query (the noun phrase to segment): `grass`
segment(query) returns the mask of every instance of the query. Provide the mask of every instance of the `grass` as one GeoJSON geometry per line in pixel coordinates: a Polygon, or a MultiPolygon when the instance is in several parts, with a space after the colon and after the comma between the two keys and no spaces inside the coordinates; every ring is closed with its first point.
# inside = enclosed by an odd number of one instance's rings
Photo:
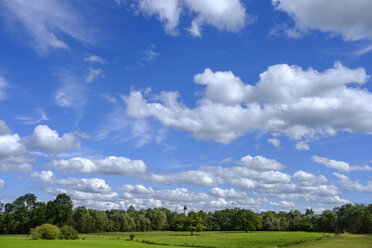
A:
{"type": "Polygon", "coordinates": [[[142,233],[135,233],[135,241],[130,241],[129,238],[130,233],[112,233],[82,234],[80,240],[54,240],[50,241],[44,240],[31,240],[25,235],[0,235],[0,248],[85,248],[127,248],[161,248],[180,247],[223,248],[266,247],[317,247],[322,248],[335,247],[339,248],[354,247],[372,247],[372,235],[356,235],[346,234],[335,236],[333,234],[319,233],[295,232],[252,232],[248,233],[242,232],[206,232],[196,233],[192,236],[187,232],[146,232],[142,233]]]}

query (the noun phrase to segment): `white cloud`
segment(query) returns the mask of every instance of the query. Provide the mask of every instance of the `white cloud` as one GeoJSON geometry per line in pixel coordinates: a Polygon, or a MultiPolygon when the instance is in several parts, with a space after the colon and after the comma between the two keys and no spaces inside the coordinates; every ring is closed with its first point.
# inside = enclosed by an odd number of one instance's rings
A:
{"type": "Polygon", "coordinates": [[[210,190],[210,192],[211,194],[219,198],[246,198],[247,196],[247,194],[246,193],[241,191],[237,191],[233,188],[228,189],[224,189],[216,187],[215,187],[210,190]]]}
{"type": "Polygon", "coordinates": [[[137,0],[138,3],[136,7],[144,14],[150,16],[155,15],[159,21],[163,23],[166,33],[173,35],[177,35],[178,33],[177,27],[179,24],[181,14],[190,14],[188,13],[196,14],[195,18],[193,18],[189,31],[194,36],[201,37],[201,30],[203,25],[211,25],[221,31],[235,32],[241,30],[247,23],[252,22],[254,18],[247,16],[244,5],[242,4],[240,0],[205,0],[201,1],[197,0],[137,0]]]}
{"type": "Polygon", "coordinates": [[[66,1],[44,0],[35,0],[31,1],[17,0],[12,1],[1,1],[0,3],[4,10],[3,14],[7,20],[15,20],[21,24],[26,29],[33,40],[32,45],[39,53],[44,53],[51,48],[57,48],[68,49],[68,44],[63,39],[61,33],[65,34],[79,41],[86,43],[93,43],[93,37],[89,32],[89,28],[85,25],[81,19],[81,14],[76,11],[75,8],[66,1]]]}
{"type": "Polygon", "coordinates": [[[4,78],[0,76],[0,100],[2,100],[6,98],[6,94],[5,91],[8,85],[8,83],[5,78],[4,78]]]}
{"type": "Polygon", "coordinates": [[[18,134],[7,134],[3,135],[0,135],[0,171],[18,171],[27,172],[32,170],[32,166],[28,163],[33,160],[28,153],[25,146],[23,144],[21,139],[18,134]]]}
{"type": "Polygon", "coordinates": [[[66,172],[77,172],[93,174],[98,174],[121,175],[128,175],[141,174],[145,173],[147,168],[145,163],[141,160],[131,160],[124,157],[120,157],[111,156],[101,159],[93,160],[85,158],[76,157],[68,160],[53,160],[46,166],[60,170],[66,172]]]}
{"type": "Polygon", "coordinates": [[[54,195],[64,193],[68,194],[72,199],[75,206],[79,206],[83,205],[88,207],[92,207],[102,209],[107,209],[118,208],[124,205],[120,200],[118,204],[119,196],[116,192],[115,193],[112,189],[105,181],[104,179],[98,178],[75,178],[59,179],[55,176],[53,172],[49,171],[43,171],[39,172],[35,172],[31,173],[31,178],[40,180],[46,184],[52,185],[55,187],[49,187],[45,188],[46,192],[54,195]]]}
{"type": "Polygon", "coordinates": [[[240,164],[250,169],[258,171],[265,171],[280,170],[286,167],[274,159],[269,159],[262,156],[257,156],[253,157],[249,155],[246,156],[242,157],[240,161],[240,164]]]}
{"type": "Polygon", "coordinates": [[[111,95],[107,93],[105,94],[101,94],[101,97],[111,103],[116,104],[117,102],[117,100],[115,96],[111,96],[111,95]]]}
{"type": "Polygon", "coordinates": [[[53,188],[49,187],[44,190],[48,193],[55,195],[62,193],[68,194],[73,200],[88,201],[93,201],[97,202],[104,201],[114,201],[118,199],[118,195],[116,192],[104,193],[99,193],[87,192],[66,188],[68,189],[62,188],[53,188]]]}
{"type": "Polygon", "coordinates": [[[363,192],[368,193],[372,193],[372,181],[368,181],[366,185],[363,185],[357,181],[353,181],[351,180],[346,176],[342,174],[337,173],[333,173],[333,175],[340,179],[339,182],[340,185],[344,188],[349,191],[363,192]]]}
{"type": "Polygon", "coordinates": [[[4,180],[0,179],[0,189],[1,189],[5,188],[5,184],[4,180]]]}
{"type": "Polygon", "coordinates": [[[350,171],[350,167],[349,164],[341,161],[331,160],[327,158],[316,156],[312,156],[311,159],[315,162],[325,165],[328,168],[332,168],[336,169],[340,171],[346,172],[350,171]]]}
{"type": "Polygon", "coordinates": [[[80,109],[86,104],[86,100],[87,90],[85,83],[83,84],[85,80],[84,78],[79,76],[75,73],[67,70],[62,70],[56,74],[61,84],[57,89],[54,98],[56,105],[62,107],[80,109]]]}
{"type": "Polygon", "coordinates": [[[297,142],[295,145],[295,148],[300,151],[305,150],[310,150],[310,147],[308,143],[306,142],[308,141],[299,141],[301,142],[297,142]]]}
{"type": "Polygon", "coordinates": [[[138,0],[138,7],[141,12],[149,16],[156,15],[159,21],[163,23],[166,33],[173,35],[176,35],[177,33],[176,27],[178,26],[180,14],[182,9],[180,5],[181,4],[179,0],[138,0]]]}
{"type": "Polygon", "coordinates": [[[35,118],[24,116],[16,116],[15,119],[20,121],[24,124],[30,125],[34,125],[39,123],[41,122],[48,121],[49,119],[44,111],[40,109],[37,110],[39,117],[35,118]]]}
{"type": "Polygon", "coordinates": [[[273,206],[279,207],[283,209],[296,209],[296,205],[292,202],[286,201],[282,201],[278,202],[270,202],[269,204],[273,206]]]}
{"type": "Polygon", "coordinates": [[[177,173],[163,173],[159,174],[155,173],[151,173],[144,176],[144,179],[150,181],[154,183],[163,184],[175,184],[173,183],[180,184],[184,183],[202,186],[214,186],[222,183],[223,182],[221,178],[215,176],[208,172],[201,171],[195,170],[188,171],[177,173]]]}
{"type": "Polygon", "coordinates": [[[42,181],[47,184],[53,184],[61,186],[65,186],[73,190],[85,192],[90,193],[100,193],[104,194],[108,193],[111,194],[112,190],[110,186],[106,184],[105,180],[98,178],[83,178],[79,179],[77,178],[57,179],[52,171],[48,171],[36,172],[31,173],[31,178],[38,179],[42,181]]]}
{"type": "Polygon", "coordinates": [[[93,80],[100,76],[103,77],[104,77],[103,70],[99,68],[95,69],[93,68],[89,68],[89,73],[87,77],[86,76],[86,81],[87,83],[91,83],[93,80]]]}
{"type": "MultiPolygon", "coordinates": [[[[94,178],[88,179],[79,179],[75,178],[57,179],[51,171],[33,172],[30,177],[41,179],[44,183],[58,186],[54,188],[47,188],[46,191],[52,194],[67,193],[72,196],[75,204],[97,207],[101,209],[122,208],[132,205],[136,208],[146,208],[163,207],[182,212],[182,206],[186,203],[190,210],[213,210],[238,207],[243,208],[248,208],[258,211],[266,204],[277,207],[282,210],[296,208],[296,202],[309,202],[321,206],[333,206],[350,202],[339,197],[340,191],[322,175],[316,175],[303,171],[298,171],[291,175],[278,171],[286,167],[275,160],[265,158],[260,156],[254,157],[248,155],[241,158],[237,165],[231,167],[211,166],[201,167],[197,170],[192,170],[175,173],[156,174],[152,173],[143,175],[142,179],[149,180],[157,184],[169,184],[172,188],[164,189],[158,189],[152,186],[126,184],[119,188],[121,195],[113,191],[103,179],[94,178]],[[182,184],[191,184],[211,188],[206,192],[195,192],[179,186],[182,184]],[[270,197],[270,200],[263,198],[251,198],[249,193],[262,197],[270,197]],[[173,188],[176,184],[178,188],[173,188]],[[274,200],[279,197],[279,201],[274,200]],[[221,187],[216,185],[225,185],[221,187]]],[[[84,161],[85,168],[80,164],[74,163],[73,159],[63,161],[58,165],[52,165],[54,160],[49,166],[66,171],[76,171],[86,173],[114,174],[107,172],[108,163],[104,163],[106,171],[99,171],[99,169],[92,169],[94,160],[84,161]]]]}
{"type": "Polygon", "coordinates": [[[8,127],[4,121],[0,120],[0,136],[2,136],[10,133],[11,131],[9,127],[8,127]]]}
{"type": "Polygon", "coordinates": [[[142,53],[143,57],[142,58],[143,61],[149,61],[156,60],[160,55],[160,53],[155,51],[156,47],[154,44],[150,44],[148,48],[144,51],[142,53]]]}
{"type": "Polygon", "coordinates": [[[354,165],[352,166],[345,162],[341,161],[334,160],[323,157],[316,156],[312,156],[311,159],[315,162],[325,165],[327,168],[331,168],[336,169],[342,172],[359,171],[372,171],[372,167],[367,165],[361,165],[363,166],[358,165],[354,165]]]}
{"type": "MultiPolygon", "coordinates": [[[[243,191],[239,191],[235,188],[225,189],[218,187],[213,187],[209,193],[217,205],[224,203],[225,199],[240,199],[247,196],[246,192],[251,192],[256,195],[278,197],[285,201],[301,201],[333,205],[346,203],[349,201],[339,197],[340,191],[328,181],[326,177],[322,175],[316,175],[302,171],[295,172],[292,176],[280,171],[286,167],[275,160],[259,156],[253,157],[248,155],[241,158],[237,166],[228,167],[216,166],[209,166],[201,167],[197,170],[193,170],[174,173],[166,173],[160,174],[152,173],[144,175],[143,179],[150,181],[157,184],[189,184],[207,187],[211,186],[228,185],[232,185],[241,189],[243,191]]],[[[134,192],[134,188],[127,187],[125,191],[131,193],[126,193],[127,197],[131,198],[135,197],[132,193],[134,192]]],[[[153,188],[147,188],[143,190],[152,194],[156,194],[153,188]]],[[[224,207],[230,206],[229,204],[224,207]]]]}
{"type": "Polygon", "coordinates": [[[208,24],[213,26],[222,31],[226,31],[235,32],[241,29],[246,25],[247,21],[247,16],[243,5],[240,0],[206,0],[202,1],[198,0],[185,0],[186,5],[191,11],[196,13],[197,15],[193,20],[190,29],[189,27],[189,32],[194,36],[201,37],[201,28],[204,24],[208,24]]]}
{"type": "Polygon", "coordinates": [[[280,144],[281,146],[281,144],[280,140],[276,138],[269,138],[271,139],[266,140],[274,146],[278,148],[281,148],[280,144]]]}
{"type": "Polygon", "coordinates": [[[84,61],[90,62],[93,63],[105,64],[106,62],[106,60],[101,57],[100,57],[96,55],[88,55],[90,56],[86,56],[84,59],[84,61]]]}
{"type": "Polygon", "coordinates": [[[272,0],[272,3],[275,7],[275,9],[286,12],[295,22],[295,27],[288,31],[305,33],[309,30],[318,30],[322,32],[326,32],[332,34],[338,34],[342,36],[345,41],[364,39],[372,39],[372,28],[370,24],[372,21],[372,17],[370,14],[372,7],[372,2],[367,0],[329,0],[325,1],[317,0],[304,0],[300,1],[292,0],[272,0]]]}
{"type": "Polygon", "coordinates": [[[314,175],[310,173],[305,172],[301,170],[296,172],[293,175],[293,179],[295,179],[300,185],[307,186],[325,185],[329,182],[328,181],[323,175],[317,176],[314,175]]]}
{"type": "Polygon", "coordinates": [[[37,125],[34,130],[33,135],[24,139],[24,143],[30,148],[56,154],[69,150],[74,149],[80,149],[80,142],[78,138],[72,133],[65,133],[60,137],[58,133],[54,130],[50,129],[47,125],[37,125]]]}
{"type": "MultiPolygon", "coordinates": [[[[271,132],[285,135],[292,139],[306,142],[326,136],[334,135],[339,131],[372,133],[372,94],[361,86],[367,82],[368,76],[363,68],[350,69],[336,62],[334,67],[323,72],[319,72],[313,69],[304,70],[297,66],[290,66],[285,64],[271,66],[264,72],[260,74],[260,79],[256,85],[245,84],[231,72],[213,72],[209,69],[195,76],[195,82],[206,86],[204,95],[198,102],[195,108],[188,108],[178,100],[179,92],[163,92],[148,99],[141,91],[132,91],[129,96],[122,97],[126,104],[126,115],[136,119],[143,119],[152,116],[164,125],[177,129],[190,131],[197,140],[211,140],[223,143],[229,143],[251,131],[258,131],[262,133],[271,132]],[[350,88],[349,83],[357,83],[350,88]]],[[[307,145],[301,144],[298,148],[307,149],[307,145]]]]}

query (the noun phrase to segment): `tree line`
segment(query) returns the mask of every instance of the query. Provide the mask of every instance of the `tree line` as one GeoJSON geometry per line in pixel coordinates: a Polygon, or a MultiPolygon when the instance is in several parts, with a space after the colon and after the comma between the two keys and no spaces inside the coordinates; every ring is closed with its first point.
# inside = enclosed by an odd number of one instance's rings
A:
{"type": "Polygon", "coordinates": [[[214,231],[252,231],[256,230],[271,231],[303,231],[326,232],[372,233],[372,204],[367,205],[361,204],[347,204],[330,210],[326,210],[321,214],[315,214],[312,209],[307,209],[305,213],[295,210],[284,212],[264,211],[260,213],[256,213],[249,210],[239,208],[220,210],[212,212],[190,212],[188,216],[163,208],[135,210],[132,205],[126,210],[101,210],[91,209],[81,206],[73,209],[73,204],[70,197],[65,194],[60,194],[53,200],[46,203],[38,201],[34,194],[27,194],[19,197],[11,203],[0,204],[0,234],[28,234],[31,228],[47,223],[61,227],[67,225],[74,227],[80,233],[112,232],[153,231],[169,230],[174,231],[199,231],[203,230],[214,231]]]}

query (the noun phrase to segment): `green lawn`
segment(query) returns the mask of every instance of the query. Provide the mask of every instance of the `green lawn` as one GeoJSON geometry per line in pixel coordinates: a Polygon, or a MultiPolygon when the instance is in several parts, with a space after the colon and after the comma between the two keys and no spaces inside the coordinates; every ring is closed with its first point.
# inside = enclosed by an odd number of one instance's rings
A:
{"type": "Polygon", "coordinates": [[[31,240],[25,235],[0,235],[0,248],[75,248],[79,247],[84,248],[122,248],[126,247],[131,248],[159,248],[182,247],[211,247],[220,248],[224,247],[228,248],[259,247],[333,247],[341,248],[352,247],[372,247],[372,235],[356,235],[344,234],[335,237],[333,234],[300,232],[252,232],[248,233],[242,232],[206,232],[196,233],[192,236],[187,232],[146,232],[142,233],[135,233],[135,241],[129,241],[129,233],[112,233],[84,234],[80,235],[81,240],[54,240],[50,241],[42,240],[31,240]]]}

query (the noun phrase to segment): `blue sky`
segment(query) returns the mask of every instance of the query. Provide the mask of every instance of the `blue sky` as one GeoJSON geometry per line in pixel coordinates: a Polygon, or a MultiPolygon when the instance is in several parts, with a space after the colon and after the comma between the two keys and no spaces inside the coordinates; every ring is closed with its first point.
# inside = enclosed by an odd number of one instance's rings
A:
{"type": "Polygon", "coordinates": [[[0,202],[8,202],[25,193],[34,192],[42,201],[48,201],[60,193],[69,193],[75,204],[100,209],[165,207],[181,212],[185,203],[192,210],[213,210],[238,207],[258,211],[314,208],[317,212],[347,203],[370,203],[372,190],[372,161],[370,149],[372,128],[371,58],[372,42],[371,15],[372,3],[361,0],[302,1],[288,0],[259,1],[227,0],[155,0],[111,1],[93,0],[80,2],[65,0],[0,0],[0,173],[0,202]]]}

